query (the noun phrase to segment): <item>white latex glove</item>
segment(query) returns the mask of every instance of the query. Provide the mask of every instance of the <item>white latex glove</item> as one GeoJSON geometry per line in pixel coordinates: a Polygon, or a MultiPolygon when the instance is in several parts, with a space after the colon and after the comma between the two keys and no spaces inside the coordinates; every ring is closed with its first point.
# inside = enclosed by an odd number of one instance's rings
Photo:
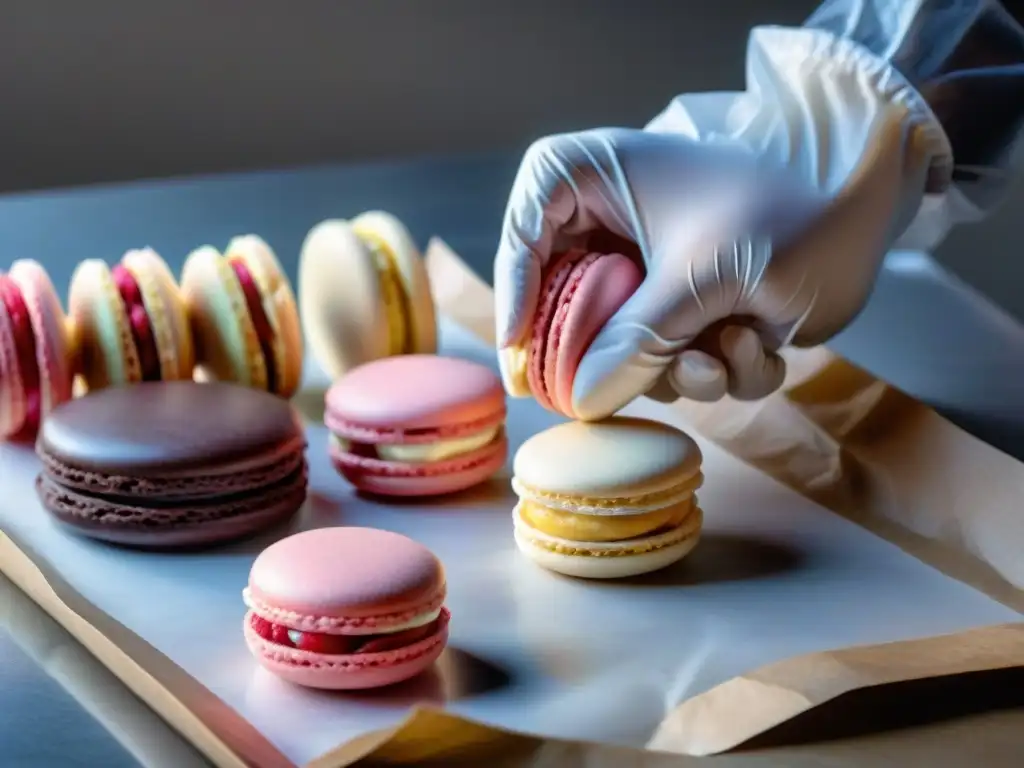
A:
{"type": "MultiPolygon", "coordinates": [[[[498,344],[518,344],[530,327],[544,267],[552,256],[575,244],[603,251],[609,235],[618,241],[606,249],[633,250],[647,271],[643,284],[600,333],[583,358],[574,383],[574,408],[582,419],[604,418],[644,393],[662,399],[759,398],[772,392],[784,379],[784,363],[774,352],[785,344],[816,345],[839,331],[862,309],[886,250],[914,222],[926,191],[940,195],[948,188],[952,162],[945,134],[917,92],[886,63],[859,46],[822,30],[761,28],[752,33],[748,50],[748,91],[741,94],[702,94],[678,98],[644,130],[602,129],[545,138],[528,149],[512,189],[495,264],[498,344]]],[[[924,227],[926,236],[935,237],[934,227],[924,227]]]]}

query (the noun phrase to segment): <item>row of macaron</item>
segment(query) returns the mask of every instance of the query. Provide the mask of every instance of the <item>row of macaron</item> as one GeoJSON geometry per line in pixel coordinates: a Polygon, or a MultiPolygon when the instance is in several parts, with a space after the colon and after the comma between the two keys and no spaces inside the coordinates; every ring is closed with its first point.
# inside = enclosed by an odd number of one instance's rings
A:
{"type": "Polygon", "coordinates": [[[186,258],[179,282],[161,256],[149,248],[128,251],[113,267],[99,258],[82,261],[74,271],[68,290],[67,313],[43,265],[22,259],[0,276],[0,437],[34,436],[44,416],[57,405],[80,392],[142,382],[188,380],[196,376],[241,384],[288,398],[298,389],[303,372],[304,334],[319,364],[333,379],[364,362],[391,355],[436,352],[436,322],[429,282],[421,255],[405,226],[394,216],[376,210],[350,220],[328,220],[312,228],[301,247],[299,275],[300,303],[272,248],[255,234],[234,238],[222,252],[210,246],[199,247],[186,258]]]}
{"type": "MultiPolygon", "coordinates": [[[[304,423],[292,404],[267,392],[224,382],[203,383],[185,380],[106,388],[58,405],[44,422],[35,447],[42,466],[35,485],[44,509],[77,533],[123,545],[159,548],[216,544],[249,535],[292,517],[305,501],[308,481],[307,440],[304,423]]],[[[702,452],[692,438],[667,423],[618,416],[598,422],[565,422],[531,436],[519,447],[514,458],[512,488],[520,499],[513,512],[516,540],[523,553],[550,570],[581,577],[616,578],[659,569],[685,556],[696,542],[703,521],[695,496],[701,481],[702,452]]],[[[423,500],[466,490],[496,477],[505,467],[509,449],[506,398],[500,380],[489,367],[466,359],[434,355],[400,355],[358,366],[329,387],[325,400],[326,444],[313,449],[327,452],[331,464],[356,490],[381,498],[414,497],[423,500]]]]}
{"type": "MultiPolygon", "coordinates": [[[[306,430],[292,403],[263,391],[224,382],[171,381],[107,388],[59,405],[44,423],[35,447],[42,465],[35,485],[43,506],[68,532],[124,546],[160,549],[218,545],[291,522],[307,500],[308,476],[306,430]]],[[[426,669],[442,651],[448,634],[445,574],[438,559],[422,545],[394,532],[339,526],[311,530],[281,538],[256,557],[245,592],[245,641],[260,664],[291,682],[321,688],[365,688],[393,683],[426,669]]],[[[597,423],[564,422],[532,436],[515,453],[512,484],[519,500],[511,511],[516,546],[530,560],[551,571],[582,578],[621,578],[661,569],[683,558],[697,544],[703,520],[695,494],[702,481],[700,449],[691,438],[669,424],[616,416],[597,423]]],[[[491,369],[469,360],[433,355],[405,355],[360,365],[333,385],[326,395],[324,420],[330,435],[326,448],[336,469],[358,490],[374,495],[430,497],[468,488],[498,475],[507,455],[506,404],[501,384],[491,369]]],[[[331,497],[330,487],[321,486],[320,499],[331,497]]]]}

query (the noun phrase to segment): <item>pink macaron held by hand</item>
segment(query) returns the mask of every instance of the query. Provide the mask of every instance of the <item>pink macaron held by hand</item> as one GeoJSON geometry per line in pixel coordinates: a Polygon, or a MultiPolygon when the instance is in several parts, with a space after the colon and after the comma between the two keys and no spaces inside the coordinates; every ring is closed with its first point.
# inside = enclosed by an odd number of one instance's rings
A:
{"type": "Polygon", "coordinates": [[[334,527],[301,532],[273,544],[258,557],[252,567],[244,599],[249,609],[244,621],[244,636],[251,652],[263,667],[285,680],[307,687],[339,690],[376,688],[406,680],[426,670],[440,655],[447,643],[449,614],[443,603],[447,593],[443,566],[426,547],[400,534],[375,529],[334,527]]]}
{"type": "Polygon", "coordinates": [[[544,273],[538,304],[531,329],[522,343],[501,350],[500,359],[510,394],[515,397],[533,396],[544,408],[572,418],[579,418],[572,404],[573,387],[577,370],[584,355],[603,327],[627,301],[641,284],[644,275],[638,265],[628,257],[617,253],[591,253],[575,248],[556,259],[544,273]]]}
{"type": "Polygon", "coordinates": [[[336,469],[358,489],[386,496],[429,496],[460,491],[487,480],[505,464],[508,449],[504,428],[506,413],[505,395],[498,375],[481,364],[462,359],[427,355],[405,355],[381,359],[355,368],[333,385],[326,395],[325,423],[331,432],[329,452],[336,469]]]}

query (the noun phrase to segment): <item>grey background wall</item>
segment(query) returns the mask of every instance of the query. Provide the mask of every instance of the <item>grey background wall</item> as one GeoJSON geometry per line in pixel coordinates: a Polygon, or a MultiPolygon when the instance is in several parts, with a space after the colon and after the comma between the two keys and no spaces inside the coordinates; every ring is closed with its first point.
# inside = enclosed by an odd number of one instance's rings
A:
{"type": "MultiPolygon", "coordinates": [[[[180,0],[168,3],[131,0],[25,0],[0,7],[0,191],[260,167],[499,147],[521,147],[543,133],[604,124],[641,125],[679,91],[740,88],[746,32],[757,23],[798,24],[816,4],[811,0],[180,0]]],[[[1024,189],[989,227],[959,234],[939,255],[944,262],[1024,317],[1024,301],[1012,286],[1024,275],[1014,224],[1024,200],[1024,189]]]]}

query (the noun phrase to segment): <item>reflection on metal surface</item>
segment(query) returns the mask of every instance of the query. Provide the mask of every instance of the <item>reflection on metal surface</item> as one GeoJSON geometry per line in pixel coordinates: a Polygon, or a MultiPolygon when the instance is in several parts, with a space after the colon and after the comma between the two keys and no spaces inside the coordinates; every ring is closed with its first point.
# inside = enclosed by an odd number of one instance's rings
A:
{"type": "MultiPolygon", "coordinates": [[[[0,629],[6,630],[19,648],[39,667],[39,671],[53,679],[85,710],[100,723],[128,754],[121,753],[112,745],[101,753],[90,753],[89,742],[76,740],[68,731],[72,721],[64,718],[55,724],[53,700],[40,701],[39,711],[23,711],[31,705],[38,682],[35,674],[25,674],[4,686],[4,698],[10,697],[13,705],[23,708],[19,715],[42,722],[45,732],[61,731],[64,744],[52,755],[63,760],[73,753],[82,764],[113,767],[138,763],[155,768],[202,768],[209,765],[190,745],[167,726],[155,713],[142,703],[67,632],[6,578],[0,575],[0,629]]],[[[19,661],[14,655],[4,654],[0,645],[0,680],[10,671],[3,668],[19,661]]],[[[8,757],[17,744],[9,744],[5,738],[3,747],[8,757]]],[[[25,734],[25,738],[35,738],[35,734],[25,734]]]]}

